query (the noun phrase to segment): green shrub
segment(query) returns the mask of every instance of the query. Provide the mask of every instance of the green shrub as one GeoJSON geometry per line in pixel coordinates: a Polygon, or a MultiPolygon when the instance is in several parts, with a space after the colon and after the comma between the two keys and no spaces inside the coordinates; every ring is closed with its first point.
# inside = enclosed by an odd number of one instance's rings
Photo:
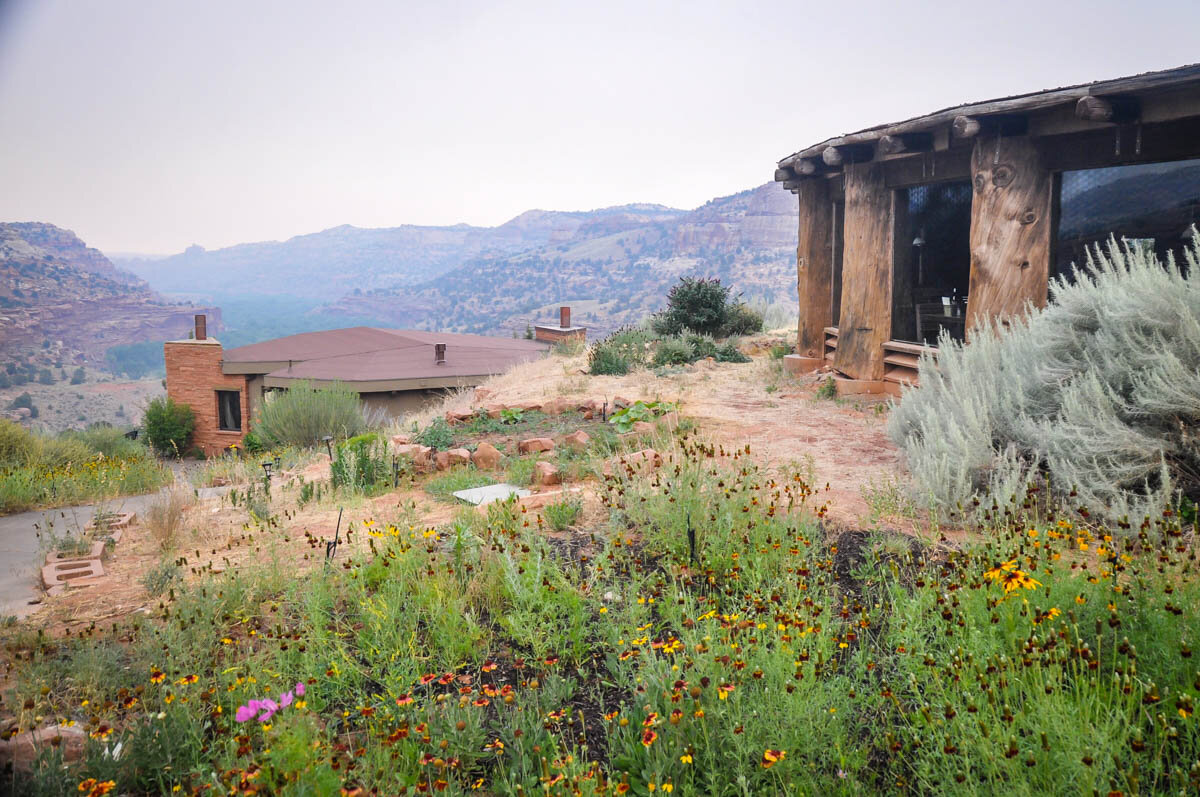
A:
{"type": "Polygon", "coordinates": [[[148,452],[147,447],[139,441],[126,437],[125,430],[105,424],[94,424],[82,431],[74,431],[64,432],[61,436],[79,441],[93,452],[101,454],[107,458],[137,458],[146,456],[148,452]]]}
{"type": "Polygon", "coordinates": [[[386,444],[380,435],[375,433],[368,433],[351,438],[336,447],[330,468],[331,482],[334,487],[346,487],[356,491],[369,490],[376,487],[392,485],[392,471],[390,455],[386,444]]]}
{"type": "Polygon", "coordinates": [[[359,394],[351,388],[340,383],[314,388],[311,383],[299,382],[288,390],[277,393],[264,403],[254,429],[264,443],[273,446],[291,445],[305,447],[315,446],[326,436],[338,438],[352,437],[364,431],[367,425],[359,394]]]}
{"type": "Polygon", "coordinates": [[[830,376],[823,382],[816,392],[816,398],[826,400],[831,400],[837,397],[837,386],[834,378],[830,376]]]}
{"type": "Polygon", "coordinates": [[[609,421],[619,433],[626,433],[632,430],[635,422],[651,422],[663,415],[676,410],[677,406],[673,403],[658,401],[644,402],[639,400],[627,407],[617,410],[610,416],[609,421]]]}
{"type": "Polygon", "coordinates": [[[242,446],[244,451],[249,454],[254,454],[261,453],[264,449],[261,438],[257,432],[252,429],[243,436],[242,446]]]}
{"type": "Polygon", "coordinates": [[[1053,281],[1049,306],[1003,328],[976,327],[967,345],[942,337],[936,364],[926,356],[920,364],[920,387],[906,392],[887,424],[890,435],[903,449],[917,482],[935,504],[953,507],[986,492],[1001,503],[1024,494],[1026,484],[1048,475],[1053,494],[1110,521],[1157,516],[1176,490],[1193,501],[1200,495],[1200,451],[1192,439],[1200,417],[1200,237],[1185,252],[1188,277],[1173,262],[1159,263],[1150,248],[1109,242],[1106,252],[1097,246],[1073,282],[1053,281]]]}
{"type": "Polygon", "coordinates": [[[454,432],[443,417],[436,417],[431,423],[415,435],[415,441],[420,444],[438,450],[446,450],[453,447],[455,439],[454,432]]]}
{"type": "Polygon", "coordinates": [[[172,560],[165,559],[148,571],[141,580],[142,585],[151,597],[157,597],[166,593],[169,589],[182,584],[183,578],[179,568],[172,560]]]}
{"type": "Polygon", "coordinates": [[[30,417],[34,418],[38,418],[38,409],[34,403],[32,397],[27,391],[18,396],[8,405],[7,409],[10,410],[22,409],[22,408],[30,410],[30,417]]]}
{"type": "Polygon", "coordinates": [[[95,458],[97,453],[80,440],[70,436],[40,438],[37,454],[37,464],[41,467],[52,469],[61,468],[68,465],[80,465],[95,458]]]}
{"type": "Polygon", "coordinates": [[[147,440],[152,448],[162,456],[181,456],[188,451],[195,426],[195,416],[190,406],[176,403],[172,398],[159,396],[150,401],[146,408],[143,419],[143,424],[147,440]]]}
{"type": "Polygon", "coordinates": [[[622,353],[618,347],[602,341],[593,345],[589,351],[589,372],[594,375],[626,375],[631,369],[631,363],[622,353]]]}
{"type": "Polygon", "coordinates": [[[681,278],[679,283],[671,288],[667,297],[667,308],[655,316],[652,323],[656,332],[665,335],[674,335],[686,330],[713,336],[721,335],[727,322],[728,312],[729,288],[722,285],[719,279],[698,278],[685,276],[681,278]]]}
{"type": "Polygon", "coordinates": [[[692,346],[684,338],[672,337],[661,340],[656,348],[652,364],[657,367],[673,365],[685,365],[695,361],[696,353],[692,346]]]}
{"type": "Polygon", "coordinates": [[[709,336],[692,333],[685,337],[686,342],[691,346],[693,351],[692,362],[709,357],[717,358],[719,348],[714,339],[709,336]]]}
{"type": "Polygon", "coordinates": [[[577,499],[571,499],[566,501],[549,504],[542,511],[543,517],[553,530],[560,531],[565,530],[575,523],[582,510],[582,503],[577,499]]]}
{"type": "Polygon", "coordinates": [[[739,363],[743,363],[750,362],[750,358],[741,352],[733,341],[727,341],[716,349],[715,358],[718,362],[739,363]]]}
{"type": "Polygon", "coordinates": [[[725,320],[720,329],[720,336],[727,337],[755,334],[763,330],[763,316],[743,301],[727,304],[725,320]]]}
{"type": "Polygon", "coordinates": [[[17,423],[4,419],[0,419],[0,467],[20,466],[28,464],[35,459],[37,450],[37,442],[35,436],[17,423]]]}
{"type": "Polygon", "coordinates": [[[78,385],[83,383],[86,378],[84,367],[78,367],[73,373],[70,380],[70,385],[78,385]]]}

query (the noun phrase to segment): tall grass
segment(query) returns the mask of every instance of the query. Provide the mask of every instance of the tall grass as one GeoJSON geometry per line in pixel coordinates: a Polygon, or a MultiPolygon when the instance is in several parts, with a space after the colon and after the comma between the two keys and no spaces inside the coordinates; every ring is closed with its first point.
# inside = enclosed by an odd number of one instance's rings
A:
{"type": "Polygon", "coordinates": [[[0,515],[31,509],[66,506],[121,496],[150,492],[171,480],[171,471],[154,459],[145,445],[125,438],[120,430],[102,427],[52,436],[32,432],[6,420],[0,420],[0,515]]]}

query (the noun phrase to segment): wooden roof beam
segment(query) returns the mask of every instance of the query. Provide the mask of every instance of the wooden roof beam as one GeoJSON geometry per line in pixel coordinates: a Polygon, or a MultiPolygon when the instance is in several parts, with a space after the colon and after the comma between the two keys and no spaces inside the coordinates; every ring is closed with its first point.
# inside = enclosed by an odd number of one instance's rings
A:
{"type": "Polygon", "coordinates": [[[821,154],[822,161],[831,168],[838,168],[847,163],[859,163],[872,160],[874,155],[873,145],[863,143],[856,143],[854,144],[842,144],[826,147],[821,154]]]}
{"type": "Polygon", "coordinates": [[[1136,121],[1140,118],[1140,104],[1136,98],[1113,96],[1106,97],[1091,95],[1080,98],[1075,107],[1075,115],[1078,119],[1090,122],[1120,124],[1136,121]]]}
{"type": "Polygon", "coordinates": [[[974,138],[982,133],[1005,136],[1014,136],[1027,134],[1029,126],[1028,116],[1024,114],[996,114],[987,116],[975,116],[959,115],[954,118],[951,124],[953,138],[962,139],[974,138]]]}
{"type": "Polygon", "coordinates": [[[907,134],[885,135],[881,136],[876,144],[877,156],[895,155],[905,153],[917,153],[931,151],[934,145],[933,134],[928,132],[920,132],[907,134]]]}

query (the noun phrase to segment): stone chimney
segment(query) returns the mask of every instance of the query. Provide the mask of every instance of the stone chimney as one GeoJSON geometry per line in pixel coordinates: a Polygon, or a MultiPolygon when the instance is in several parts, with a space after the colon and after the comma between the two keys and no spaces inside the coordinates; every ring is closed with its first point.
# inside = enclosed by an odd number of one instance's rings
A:
{"type": "Polygon", "coordinates": [[[446,365],[446,343],[435,343],[435,365],[446,365]]]}
{"type": "Polygon", "coordinates": [[[206,314],[196,314],[194,317],[194,340],[204,340],[207,338],[206,329],[206,314]]]}

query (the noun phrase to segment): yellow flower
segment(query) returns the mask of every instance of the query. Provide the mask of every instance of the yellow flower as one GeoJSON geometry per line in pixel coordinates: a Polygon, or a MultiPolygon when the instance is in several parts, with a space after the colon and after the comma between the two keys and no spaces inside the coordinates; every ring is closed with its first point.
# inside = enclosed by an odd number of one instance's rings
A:
{"type": "Polygon", "coordinates": [[[693,758],[690,753],[686,753],[680,757],[680,761],[685,764],[693,764],[693,758]]]}

